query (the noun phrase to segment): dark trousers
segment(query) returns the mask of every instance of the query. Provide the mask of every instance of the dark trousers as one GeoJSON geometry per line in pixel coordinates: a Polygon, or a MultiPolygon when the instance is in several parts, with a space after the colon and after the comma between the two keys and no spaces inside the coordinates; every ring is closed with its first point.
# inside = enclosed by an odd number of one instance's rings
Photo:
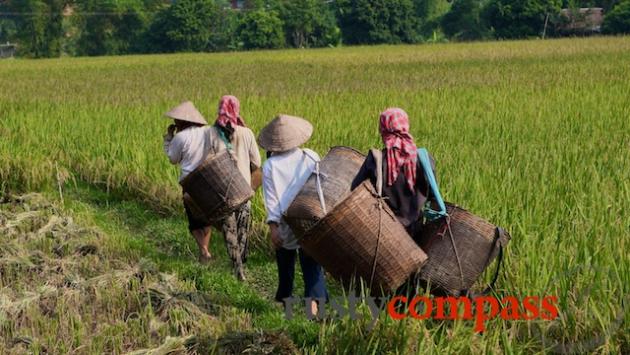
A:
{"type": "Polygon", "coordinates": [[[304,297],[317,298],[322,298],[327,299],[327,292],[325,284],[324,273],[322,267],[313,259],[301,250],[291,250],[283,248],[276,249],[276,258],[278,269],[279,283],[275,298],[279,302],[283,302],[283,298],[292,297],[294,281],[296,256],[297,258],[298,254],[302,271],[305,288],[304,293],[304,297]]]}

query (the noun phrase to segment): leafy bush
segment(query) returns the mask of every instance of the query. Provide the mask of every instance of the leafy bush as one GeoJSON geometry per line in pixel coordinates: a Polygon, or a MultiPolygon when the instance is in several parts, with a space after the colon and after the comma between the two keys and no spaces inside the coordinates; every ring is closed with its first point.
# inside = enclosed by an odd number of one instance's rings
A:
{"type": "Polygon", "coordinates": [[[65,0],[50,0],[46,1],[38,0],[23,0],[19,1],[11,1],[1,5],[7,9],[11,14],[19,14],[9,16],[14,22],[17,32],[13,34],[19,43],[18,54],[22,56],[35,58],[48,57],[58,57],[61,53],[63,34],[63,16],[62,12],[65,4],[65,0]]]}
{"type": "Polygon", "coordinates": [[[344,42],[350,44],[404,43],[418,42],[417,30],[418,24],[414,11],[414,3],[410,0],[338,0],[337,5],[337,12],[344,42]]]}
{"type": "Polygon", "coordinates": [[[602,32],[609,34],[630,34],[630,0],[624,0],[615,6],[612,11],[605,16],[604,22],[602,26],[602,32]]]}
{"type": "Polygon", "coordinates": [[[283,30],[283,22],[276,11],[269,11],[261,9],[246,12],[242,17],[237,32],[239,37],[245,49],[254,49],[258,48],[265,49],[271,49],[284,47],[285,42],[285,38],[283,30]]]}
{"type": "Polygon", "coordinates": [[[455,0],[450,10],[443,17],[441,21],[441,25],[444,32],[448,37],[460,40],[476,40],[484,38],[488,31],[485,29],[480,17],[481,5],[478,0],[455,0]]]}
{"type": "Polygon", "coordinates": [[[153,19],[153,13],[161,4],[156,0],[151,1],[133,0],[123,2],[114,0],[81,0],[76,2],[77,8],[77,19],[79,31],[79,37],[76,43],[76,52],[80,55],[97,55],[137,53],[148,51],[144,39],[153,19]]]}
{"type": "Polygon", "coordinates": [[[294,47],[300,48],[305,47],[319,47],[339,44],[341,37],[340,31],[338,27],[333,13],[328,5],[319,0],[284,0],[278,6],[279,14],[284,23],[284,31],[286,38],[286,42],[294,47]]]}
{"type": "Polygon", "coordinates": [[[563,2],[559,0],[490,0],[483,11],[483,17],[487,24],[493,29],[498,38],[523,38],[542,35],[546,17],[558,13],[563,2]]]}
{"type": "Polygon", "coordinates": [[[152,47],[152,51],[159,52],[198,52],[220,47],[225,39],[217,29],[225,20],[223,7],[219,4],[212,0],[179,0],[172,5],[162,10],[157,16],[151,27],[148,37],[152,47]],[[212,43],[219,38],[219,43],[212,43]]]}

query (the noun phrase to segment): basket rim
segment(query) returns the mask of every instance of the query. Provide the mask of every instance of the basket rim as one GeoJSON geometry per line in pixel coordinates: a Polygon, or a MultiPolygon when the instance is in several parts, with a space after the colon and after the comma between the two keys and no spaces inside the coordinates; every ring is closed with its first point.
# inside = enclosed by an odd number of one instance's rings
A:
{"type": "MultiPolygon", "coordinates": [[[[359,150],[353,147],[341,145],[333,145],[335,146],[330,146],[328,152],[325,154],[328,155],[333,149],[338,148],[344,148],[352,151],[357,153],[361,155],[365,158],[367,156],[364,154],[359,150]]],[[[324,158],[326,157],[325,155],[324,158]]]]}

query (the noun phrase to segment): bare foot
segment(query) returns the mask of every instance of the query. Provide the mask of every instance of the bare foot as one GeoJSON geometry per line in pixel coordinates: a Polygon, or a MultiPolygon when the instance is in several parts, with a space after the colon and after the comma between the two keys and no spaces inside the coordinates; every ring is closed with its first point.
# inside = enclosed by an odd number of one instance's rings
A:
{"type": "Polygon", "coordinates": [[[239,281],[244,282],[246,279],[246,277],[243,269],[241,269],[236,272],[236,276],[239,281]]]}
{"type": "Polygon", "coordinates": [[[212,255],[208,253],[209,254],[200,254],[198,259],[201,264],[203,265],[207,265],[212,259],[212,255]]]}

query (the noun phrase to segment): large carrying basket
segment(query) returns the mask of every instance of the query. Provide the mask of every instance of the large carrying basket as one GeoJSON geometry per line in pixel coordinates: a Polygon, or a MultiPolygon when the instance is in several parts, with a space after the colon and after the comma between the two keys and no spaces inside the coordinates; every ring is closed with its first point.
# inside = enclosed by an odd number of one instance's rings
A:
{"type": "MultiPolygon", "coordinates": [[[[455,205],[446,203],[448,216],[429,223],[423,227],[415,238],[418,244],[428,254],[428,261],[421,270],[419,278],[431,286],[434,291],[455,295],[467,294],[479,277],[495,258],[499,256],[497,268],[490,286],[492,287],[497,278],[503,251],[511,237],[501,228],[455,205]]],[[[487,288],[483,293],[487,293],[491,288],[487,288]]]]}
{"type": "Polygon", "coordinates": [[[284,214],[284,218],[297,238],[301,238],[305,233],[339,203],[350,192],[352,182],[366,157],[354,148],[339,146],[331,148],[328,153],[319,163],[319,169],[312,174],[284,214]]]}
{"type": "Polygon", "coordinates": [[[354,279],[361,278],[366,281],[374,293],[395,291],[401,285],[426,262],[427,256],[413,240],[388,206],[378,195],[369,181],[365,181],[306,233],[299,241],[302,248],[331,274],[347,286],[354,279]]]}
{"type": "Polygon", "coordinates": [[[188,203],[194,216],[210,223],[223,219],[243,204],[253,197],[254,192],[240,172],[228,150],[224,150],[216,154],[211,155],[196,169],[180,182],[184,189],[186,203],[188,203]]]}

